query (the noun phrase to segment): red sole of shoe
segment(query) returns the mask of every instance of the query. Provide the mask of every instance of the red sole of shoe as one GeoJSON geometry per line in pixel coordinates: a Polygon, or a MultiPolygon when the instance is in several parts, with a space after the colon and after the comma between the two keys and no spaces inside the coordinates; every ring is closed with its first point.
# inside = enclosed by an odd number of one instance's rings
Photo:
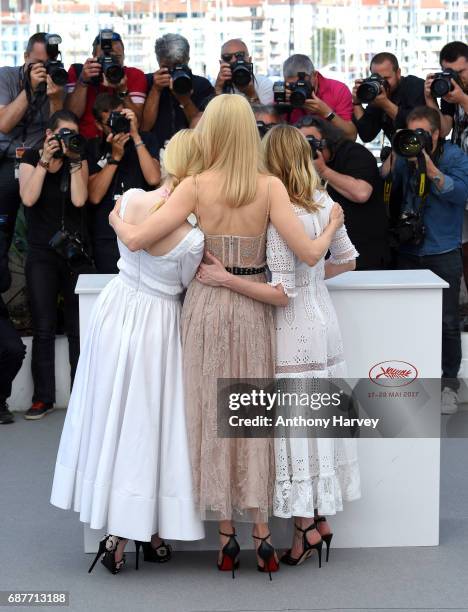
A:
{"type": "Polygon", "coordinates": [[[231,557],[225,556],[224,555],[221,564],[218,564],[218,569],[221,571],[233,571],[231,570],[236,569],[240,566],[238,561],[234,561],[231,557]]]}

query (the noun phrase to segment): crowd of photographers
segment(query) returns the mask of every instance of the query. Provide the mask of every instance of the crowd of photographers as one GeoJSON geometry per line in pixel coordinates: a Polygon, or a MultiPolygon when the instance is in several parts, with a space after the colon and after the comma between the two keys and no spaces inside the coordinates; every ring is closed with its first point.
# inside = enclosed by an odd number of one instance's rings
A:
{"type": "MultiPolygon", "coordinates": [[[[392,268],[431,269],[451,285],[443,294],[443,411],[449,413],[457,410],[457,375],[461,359],[459,296],[463,268],[468,279],[468,222],[462,234],[468,191],[468,46],[460,41],[447,44],[440,52],[441,71],[424,79],[412,75],[402,76],[396,57],[389,52],[377,53],[370,62],[370,76],[356,81],[352,93],[344,83],[323,76],[308,57],[297,53],[284,61],[282,82],[256,74],[246,44],[238,39],[226,41],[220,50],[219,71],[213,85],[205,78],[191,73],[189,42],[181,35],[167,34],[156,40],[155,51],[158,68],[152,75],[125,65],[124,43],[118,33],[103,29],[93,41],[91,58],[66,70],[59,51],[60,35],[37,33],[28,40],[23,67],[0,67],[0,292],[9,287],[8,254],[20,205],[24,205],[27,228],[28,249],[25,272],[33,326],[32,371],[35,389],[27,419],[39,419],[52,409],[55,401],[54,358],[57,297],[62,293],[72,379],[79,354],[78,302],[74,291],[78,273],[117,273],[118,250],[116,238],[108,223],[108,215],[118,197],[129,188],[152,189],[161,180],[160,157],[168,140],[180,129],[195,126],[209,101],[216,95],[233,92],[247,97],[253,108],[261,137],[277,123],[287,122],[297,126],[309,141],[314,165],[331,197],[343,206],[349,235],[360,254],[357,270],[375,270],[392,268]],[[381,135],[381,167],[369,149],[355,141],[358,136],[366,144],[381,135]]],[[[0,297],[0,424],[14,421],[6,405],[13,381],[26,351],[0,297]]]]}

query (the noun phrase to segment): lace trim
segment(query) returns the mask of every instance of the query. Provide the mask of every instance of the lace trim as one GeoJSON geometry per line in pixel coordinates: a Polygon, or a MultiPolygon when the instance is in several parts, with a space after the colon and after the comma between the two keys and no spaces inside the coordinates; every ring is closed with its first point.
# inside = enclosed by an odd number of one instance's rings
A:
{"type": "Polygon", "coordinates": [[[321,370],[325,371],[331,367],[339,364],[344,362],[344,355],[338,355],[334,357],[327,359],[327,363],[312,362],[300,364],[276,365],[276,373],[301,373],[309,371],[314,371],[321,370]]]}
{"type": "Polygon", "coordinates": [[[356,461],[345,465],[338,466],[336,473],[332,476],[320,477],[312,477],[300,480],[298,479],[276,480],[273,504],[273,514],[278,517],[289,518],[293,516],[308,517],[314,516],[314,508],[318,509],[318,514],[333,515],[343,510],[343,501],[353,501],[361,497],[360,486],[360,475],[358,463],[356,461]]]}
{"type": "Polygon", "coordinates": [[[359,257],[359,254],[356,249],[353,249],[341,254],[337,257],[331,256],[327,261],[335,265],[339,265],[347,263],[359,257]]]}
{"type": "Polygon", "coordinates": [[[286,272],[280,273],[272,272],[272,280],[266,284],[275,287],[281,284],[284,292],[289,298],[294,298],[298,295],[297,291],[294,291],[295,287],[295,272],[286,272]]]}

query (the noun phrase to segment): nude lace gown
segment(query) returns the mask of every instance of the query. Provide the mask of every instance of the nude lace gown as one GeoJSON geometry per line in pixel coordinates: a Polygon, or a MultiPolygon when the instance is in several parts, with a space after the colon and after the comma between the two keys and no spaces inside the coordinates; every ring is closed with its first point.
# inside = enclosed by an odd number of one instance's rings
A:
{"type": "MultiPolygon", "coordinates": [[[[189,286],[184,303],[182,318],[182,333],[187,421],[194,487],[194,497],[203,520],[229,520],[265,522],[271,512],[274,475],[273,439],[218,438],[217,433],[217,378],[272,378],[274,374],[275,344],[274,309],[270,306],[221,287],[208,287],[194,279],[189,286]]],[[[266,233],[269,214],[267,209],[264,231],[256,237],[247,237],[224,235],[205,235],[205,247],[226,266],[248,268],[265,266],[266,256],[266,233]]],[[[264,273],[243,277],[252,282],[266,282],[264,273]]]]}

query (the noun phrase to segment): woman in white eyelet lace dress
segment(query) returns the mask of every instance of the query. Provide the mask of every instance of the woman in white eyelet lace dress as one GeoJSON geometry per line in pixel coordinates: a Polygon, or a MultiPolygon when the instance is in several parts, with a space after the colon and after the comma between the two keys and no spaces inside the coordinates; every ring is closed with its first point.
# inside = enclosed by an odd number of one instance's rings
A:
{"type": "MultiPolygon", "coordinates": [[[[288,298],[286,306],[276,306],[276,355],[275,378],[308,379],[307,392],[315,378],[345,378],[347,373],[338,321],[324,279],[355,268],[355,259],[358,254],[348,236],[344,225],[336,231],[330,245],[330,256],[326,261],[323,256],[313,268],[301,262],[288,247],[271,223],[267,235],[267,263],[270,270],[272,291],[280,286],[288,298]]],[[[360,498],[360,478],[356,442],[352,439],[276,438],[275,443],[275,458],[276,470],[273,501],[273,515],[285,518],[295,517],[296,530],[292,549],[285,554],[293,565],[304,553],[304,536],[312,546],[331,533],[324,515],[333,515],[343,509],[343,502],[360,498]],[[302,531],[309,528],[307,535],[302,531]]],[[[272,129],[262,141],[267,170],[282,180],[288,191],[296,213],[310,238],[317,239],[329,223],[333,202],[325,191],[319,188],[319,180],[312,163],[310,147],[302,134],[296,128],[281,125],[272,129]]],[[[197,277],[204,283],[223,282],[235,291],[243,292],[242,279],[236,279],[220,268],[219,263],[212,259],[212,265],[202,264],[197,277]]],[[[300,392],[296,381],[292,390],[300,392]]]]}

